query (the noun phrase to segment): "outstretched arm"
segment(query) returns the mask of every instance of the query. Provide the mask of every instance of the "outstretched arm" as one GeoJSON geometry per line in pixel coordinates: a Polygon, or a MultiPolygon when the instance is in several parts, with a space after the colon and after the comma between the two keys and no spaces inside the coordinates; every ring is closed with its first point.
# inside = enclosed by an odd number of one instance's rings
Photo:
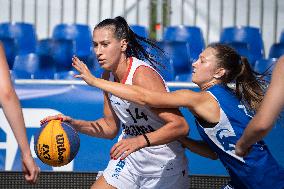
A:
{"type": "Polygon", "coordinates": [[[273,71],[272,78],[271,82],[268,88],[267,92],[259,109],[255,116],[250,122],[244,132],[242,136],[239,140],[236,145],[236,154],[240,156],[245,156],[247,153],[250,146],[263,138],[272,129],[273,125],[284,105],[284,97],[283,99],[284,91],[284,55],[278,61],[273,71]]]}
{"type": "Polygon", "coordinates": [[[9,70],[4,52],[4,50],[0,43],[0,86],[1,90],[0,95],[0,103],[3,109],[5,115],[11,127],[20,148],[22,157],[24,175],[26,180],[31,183],[35,183],[37,179],[39,173],[39,169],[36,165],[33,159],[31,154],[29,144],[26,135],[26,129],[24,124],[24,120],[22,112],[19,101],[11,82],[9,70]]]}
{"type": "Polygon", "coordinates": [[[73,61],[72,66],[80,73],[74,77],[83,79],[85,82],[91,86],[97,87],[107,92],[109,92],[119,97],[136,103],[142,105],[147,105],[152,107],[161,108],[176,108],[180,107],[185,106],[190,108],[195,106],[200,100],[201,95],[196,92],[188,90],[180,90],[168,93],[169,92],[164,92],[152,90],[147,89],[143,87],[135,85],[127,85],[115,82],[104,80],[96,77],[92,75],[86,65],[76,57],[73,57],[73,61]]]}

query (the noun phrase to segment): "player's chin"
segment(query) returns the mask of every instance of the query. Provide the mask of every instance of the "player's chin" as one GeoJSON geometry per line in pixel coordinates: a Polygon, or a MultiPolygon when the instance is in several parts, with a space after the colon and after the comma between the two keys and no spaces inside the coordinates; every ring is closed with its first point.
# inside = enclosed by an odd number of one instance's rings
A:
{"type": "Polygon", "coordinates": [[[100,65],[102,69],[106,70],[107,71],[111,71],[111,68],[109,67],[105,64],[101,65],[100,65]]]}

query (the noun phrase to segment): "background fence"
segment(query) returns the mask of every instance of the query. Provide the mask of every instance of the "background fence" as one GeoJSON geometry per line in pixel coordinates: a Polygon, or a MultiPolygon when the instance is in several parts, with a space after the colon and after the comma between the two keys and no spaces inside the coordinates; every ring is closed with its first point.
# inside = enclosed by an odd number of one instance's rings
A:
{"type": "Polygon", "coordinates": [[[27,22],[35,25],[39,39],[50,37],[53,29],[56,24],[63,23],[76,23],[87,24],[92,28],[100,21],[106,18],[113,17],[120,15],[125,16],[130,24],[137,24],[145,26],[151,30],[157,32],[157,38],[160,40],[163,27],[154,27],[160,24],[162,26],[183,24],[200,27],[203,31],[207,44],[218,41],[221,29],[228,26],[242,25],[259,27],[262,31],[266,52],[272,44],[279,41],[279,37],[284,25],[284,1],[280,0],[151,0],[58,0],[0,0],[0,22],[27,22]]]}

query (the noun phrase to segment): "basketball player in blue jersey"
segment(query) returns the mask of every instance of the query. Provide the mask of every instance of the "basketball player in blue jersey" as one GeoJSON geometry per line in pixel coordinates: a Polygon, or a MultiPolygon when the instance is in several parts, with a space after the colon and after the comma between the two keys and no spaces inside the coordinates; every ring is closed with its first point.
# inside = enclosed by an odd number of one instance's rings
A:
{"type": "Polygon", "coordinates": [[[231,48],[225,45],[217,44],[208,46],[201,54],[199,58],[193,65],[192,81],[200,87],[201,92],[197,92],[189,90],[179,90],[168,93],[164,93],[148,90],[135,85],[131,86],[125,85],[96,78],[91,74],[83,63],[78,61],[75,67],[80,73],[79,77],[85,80],[88,84],[102,89],[124,99],[140,104],[158,108],[168,108],[187,107],[194,114],[199,132],[203,140],[198,143],[193,140],[188,138],[180,139],[180,142],[194,152],[215,159],[217,156],[226,168],[232,180],[224,188],[228,189],[232,188],[237,189],[268,189],[266,188],[280,189],[284,189],[284,171],[272,156],[264,142],[260,141],[254,144],[248,156],[244,157],[237,156],[235,152],[235,146],[252,117],[252,113],[257,110],[263,97],[263,87],[252,70],[246,58],[240,56],[231,48]],[[236,84],[235,89],[228,88],[227,84],[232,82],[236,84]]]}
{"type": "Polygon", "coordinates": [[[39,169],[34,160],[32,156],[26,134],[26,130],[23,116],[19,101],[11,81],[9,70],[4,50],[0,42],[0,90],[1,88],[0,97],[0,106],[3,110],[8,122],[9,123],[17,141],[21,152],[22,162],[22,167],[25,179],[28,183],[35,184],[37,180],[39,173],[39,169]]]}
{"type": "MultiPolygon", "coordinates": [[[[104,92],[104,117],[95,121],[91,121],[77,120],[67,116],[62,115],[58,115],[45,118],[42,122],[60,118],[69,123],[78,131],[92,136],[104,138],[113,139],[118,133],[120,125],[122,128],[122,132],[117,143],[112,148],[110,152],[111,159],[107,167],[92,187],[94,189],[137,189],[141,188],[148,189],[170,189],[174,188],[185,189],[189,188],[189,182],[187,168],[187,162],[182,145],[176,140],[181,137],[185,137],[188,134],[189,128],[184,118],[177,109],[155,109],[133,103],[120,98],[110,93],[104,92]]],[[[120,17],[112,19],[107,19],[101,22],[94,28],[93,35],[94,50],[100,65],[105,71],[103,74],[103,79],[129,85],[136,85],[152,91],[167,92],[168,89],[163,79],[154,68],[157,64],[142,47],[140,43],[146,43],[151,46],[154,45],[150,41],[135,34],[129,27],[124,18],[120,17]],[[149,64],[141,60],[146,58],[149,64]]],[[[73,64],[78,70],[82,69],[76,65],[80,63],[79,58],[73,57],[73,64]]]]}
{"type": "Polygon", "coordinates": [[[272,76],[271,83],[270,83],[265,96],[257,113],[247,126],[242,136],[236,145],[236,153],[241,156],[245,156],[249,151],[250,147],[255,143],[265,137],[272,128],[280,113],[284,106],[284,100],[283,96],[284,92],[284,54],[277,62],[273,71],[272,76]]]}

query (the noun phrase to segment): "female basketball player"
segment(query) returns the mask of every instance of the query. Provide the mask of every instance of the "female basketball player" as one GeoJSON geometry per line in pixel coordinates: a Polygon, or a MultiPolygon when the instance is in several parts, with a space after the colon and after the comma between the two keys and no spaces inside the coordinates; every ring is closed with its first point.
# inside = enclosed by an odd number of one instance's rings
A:
{"type": "Polygon", "coordinates": [[[254,117],[249,123],[244,132],[242,136],[236,145],[236,154],[240,156],[245,156],[248,152],[250,147],[255,143],[263,138],[273,127],[274,123],[284,106],[284,100],[283,96],[284,92],[284,55],[278,61],[273,71],[272,78],[271,82],[268,88],[267,92],[261,105],[257,113],[254,117]]]}
{"type": "MultiPolygon", "coordinates": [[[[123,85],[93,77],[84,64],[79,61],[75,61],[74,67],[81,73],[75,77],[84,79],[89,85],[98,87],[114,95],[139,104],[145,106],[169,108],[186,107],[194,114],[199,132],[203,139],[216,154],[226,168],[231,177],[231,182],[224,188],[247,189],[259,189],[274,188],[280,189],[284,188],[284,171],[278,164],[272,156],[263,141],[254,144],[250,154],[244,158],[240,157],[235,154],[235,146],[237,141],[241,136],[246,126],[251,119],[250,113],[256,111],[263,96],[262,84],[257,80],[249,65],[246,58],[240,56],[231,48],[227,46],[219,44],[215,44],[207,47],[201,54],[199,58],[193,65],[192,81],[200,87],[201,92],[196,92],[189,90],[180,90],[168,93],[163,93],[139,87],[135,85],[131,86],[123,85]],[[226,86],[231,82],[235,82],[236,86],[234,90],[226,86]]],[[[181,142],[190,149],[192,149],[190,139],[182,139],[181,142]]]]}
{"type": "Polygon", "coordinates": [[[29,144],[27,139],[26,134],[25,126],[22,112],[19,101],[11,82],[8,64],[7,63],[5,54],[1,42],[0,45],[0,86],[1,90],[0,95],[0,104],[7,119],[10,125],[18,143],[21,151],[22,159],[22,167],[24,175],[26,181],[33,184],[36,183],[37,178],[39,173],[39,169],[35,163],[32,157],[29,144]]]}
{"type": "MultiPolygon", "coordinates": [[[[61,118],[73,125],[75,129],[83,133],[97,137],[113,139],[117,134],[121,125],[123,130],[118,142],[111,149],[111,159],[106,169],[103,174],[94,184],[91,188],[104,189],[111,189],[115,188],[124,189],[153,188],[189,188],[188,182],[187,165],[187,161],[184,152],[184,148],[175,140],[188,134],[189,128],[185,120],[177,109],[153,109],[146,106],[142,106],[122,99],[110,93],[104,93],[104,117],[95,121],[90,121],[76,120],[67,116],[59,115],[48,117],[42,120],[44,122],[53,119],[61,118]]],[[[101,22],[94,28],[93,35],[94,50],[100,65],[105,71],[102,78],[124,84],[141,86],[145,89],[162,92],[167,92],[168,89],[162,77],[157,73],[153,67],[140,59],[146,59],[155,67],[155,62],[142,47],[140,42],[147,43],[153,45],[149,40],[138,36],[130,29],[124,18],[120,17],[112,19],[107,19],[101,22]]],[[[78,60],[74,56],[73,61],[78,60]]]]}

